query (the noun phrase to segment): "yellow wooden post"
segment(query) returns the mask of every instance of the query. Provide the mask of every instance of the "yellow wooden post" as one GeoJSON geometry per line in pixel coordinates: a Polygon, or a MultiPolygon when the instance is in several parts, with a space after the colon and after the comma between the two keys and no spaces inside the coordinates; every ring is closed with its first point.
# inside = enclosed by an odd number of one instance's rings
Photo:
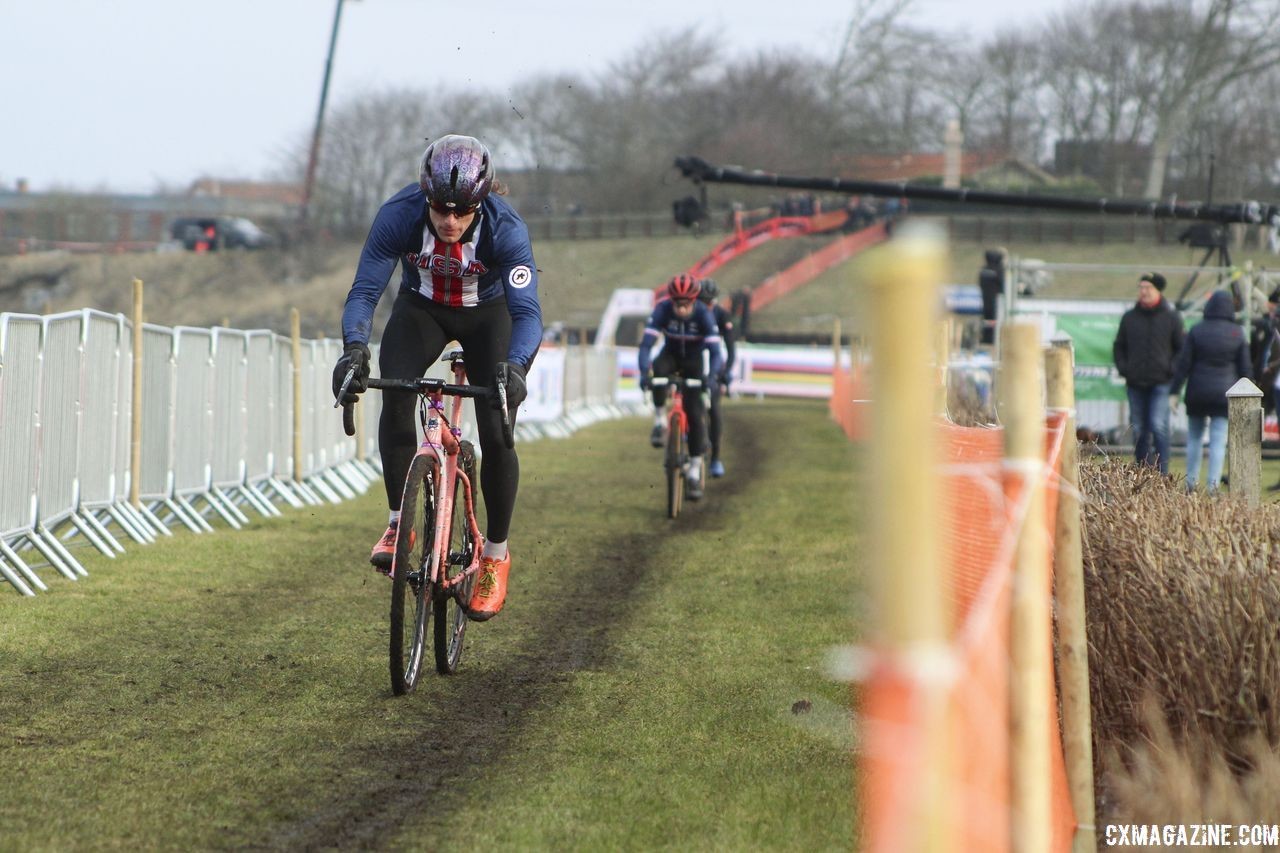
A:
{"type": "Polygon", "coordinates": [[[1064,758],[1073,807],[1079,827],[1074,838],[1073,853],[1093,853],[1096,849],[1090,694],[1080,507],[1079,499],[1078,444],[1076,437],[1073,349],[1070,340],[1056,341],[1046,353],[1046,379],[1048,406],[1067,411],[1061,458],[1061,468],[1054,541],[1054,581],[1058,618],[1058,678],[1061,691],[1064,758]]]}
{"type": "Polygon", "coordinates": [[[934,352],[936,368],[935,387],[935,401],[934,410],[937,415],[944,418],[948,415],[949,371],[949,362],[951,347],[951,323],[949,319],[942,319],[937,323],[934,347],[934,352]]]}
{"type": "Polygon", "coordinates": [[[302,471],[302,386],[300,313],[296,307],[290,310],[292,354],[293,402],[293,479],[300,482],[303,478],[302,471]]]}
{"type": "Polygon", "coordinates": [[[134,278],[133,283],[132,341],[131,402],[130,457],[130,476],[129,501],[132,506],[141,508],[140,491],[141,463],[142,410],[143,328],[144,319],[143,308],[144,287],[142,279],[134,278]]]}
{"type": "Polygon", "coordinates": [[[1012,806],[1012,849],[1017,853],[1039,853],[1049,849],[1051,818],[1049,727],[1052,678],[1050,663],[1050,589],[1044,493],[1044,454],[1045,426],[1042,394],[1043,376],[1039,326],[1031,321],[1005,323],[1002,330],[1003,422],[1005,426],[1005,465],[1012,474],[1023,477],[1022,511],[1014,520],[1020,523],[1015,550],[1010,640],[1011,674],[1010,734],[1012,806]]]}
{"type": "Polygon", "coordinates": [[[921,680],[923,762],[920,783],[913,789],[914,811],[908,818],[915,836],[911,850],[944,851],[954,848],[953,793],[950,788],[945,684],[938,675],[948,654],[949,618],[940,550],[938,482],[939,456],[933,387],[935,379],[929,334],[938,304],[938,288],[945,271],[945,242],[931,231],[910,231],[904,228],[897,239],[869,255],[865,267],[871,291],[871,360],[874,388],[871,480],[878,492],[871,504],[871,532],[878,639],[897,664],[909,667],[921,680]]]}

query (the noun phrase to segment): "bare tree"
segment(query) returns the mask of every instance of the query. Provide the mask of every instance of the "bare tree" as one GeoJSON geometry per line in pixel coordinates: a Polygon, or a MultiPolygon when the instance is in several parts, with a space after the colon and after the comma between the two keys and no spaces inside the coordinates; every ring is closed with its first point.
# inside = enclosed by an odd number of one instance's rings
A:
{"type": "Polygon", "coordinates": [[[1233,83],[1255,77],[1280,63],[1280,5],[1273,0],[1168,0],[1155,4],[1131,3],[1131,14],[1142,23],[1151,51],[1151,61],[1158,75],[1152,155],[1144,196],[1157,199],[1163,192],[1168,158],[1180,135],[1186,131],[1194,115],[1211,107],[1233,83]]]}
{"type": "Polygon", "coordinates": [[[443,93],[416,89],[391,89],[378,92],[364,93],[341,102],[330,112],[322,145],[313,208],[315,221],[340,231],[355,232],[365,230],[380,204],[398,189],[416,180],[418,159],[428,139],[455,131],[486,138],[498,126],[500,109],[493,96],[478,96],[472,92],[443,93]]]}
{"type": "Polygon", "coordinates": [[[985,126],[985,132],[976,134],[978,140],[1004,151],[1008,156],[1021,156],[1034,162],[1038,160],[1044,140],[1047,121],[1039,96],[1042,75],[1041,46],[1036,37],[1014,30],[999,31],[981,50],[981,60],[987,71],[986,100],[974,110],[985,126]]]}
{"type": "Polygon", "coordinates": [[[956,119],[964,136],[968,138],[972,130],[970,126],[979,107],[986,96],[991,82],[991,76],[978,50],[966,45],[962,47],[944,43],[938,45],[934,52],[934,64],[929,77],[929,86],[945,107],[949,118],[956,119]]]}

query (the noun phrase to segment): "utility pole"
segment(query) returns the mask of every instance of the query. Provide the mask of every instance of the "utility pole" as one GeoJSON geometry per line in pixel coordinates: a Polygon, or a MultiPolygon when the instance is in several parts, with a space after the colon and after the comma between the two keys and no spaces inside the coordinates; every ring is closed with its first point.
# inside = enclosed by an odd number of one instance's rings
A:
{"type": "Polygon", "coordinates": [[[335,50],[343,6],[345,0],[337,0],[326,62],[321,94],[307,163],[300,214],[300,220],[305,227],[308,223],[310,212],[310,205],[313,192],[324,118],[335,50]]]}

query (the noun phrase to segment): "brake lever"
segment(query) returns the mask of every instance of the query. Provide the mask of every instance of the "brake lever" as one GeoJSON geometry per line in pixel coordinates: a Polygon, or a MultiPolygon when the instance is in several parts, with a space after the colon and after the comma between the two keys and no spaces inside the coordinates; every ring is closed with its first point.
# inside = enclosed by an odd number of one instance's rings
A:
{"type": "Polygon", "coordinates": [[[334,407],[335,409],[343,405],[342,401],[348,391],[350,384],[354,381],[357,371],[356,365],[352,364],[346,375],[342,384],[336,396],[334,407]]]}

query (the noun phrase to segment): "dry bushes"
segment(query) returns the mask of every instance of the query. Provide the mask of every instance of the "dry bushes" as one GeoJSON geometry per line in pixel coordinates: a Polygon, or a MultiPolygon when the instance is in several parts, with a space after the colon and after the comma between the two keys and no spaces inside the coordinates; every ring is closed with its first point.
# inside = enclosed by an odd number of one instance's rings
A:
{"type": "Polygon", "coordinates": [[[1104,821],[1140,824],[1179,824],[1194,823],[1239,825],[1257,823],[1273,823],[1280,819],[1280,754],[1259,736],[1237,745],[1238,755],[1234,766],[1210,737],[1185,733],[1176,739],[1153,703],[1144,709],[1144,742],[1134,747],[1110,748],[1103,757],[1105,789],[1102,801],[1104,821]]]}
{"type": "MultiPolygon", "coordinates": [[[[1280,741],[1280,527],[1280,507],[1249,508],[1229,498],[1184,493],[1180,483],[1149,468],[1140,468],[1113,459],[1080,466],[1095,755],[1112,757],[1105,787],[1118,801],[1180,803],[1188,791],[1237,791],[1223,785],[1247,786],[1276,782],[1280,741]],[[1214,776],[1228,763],[1239,770],[1254,769],[1237,779],[1214,776]],[[1158,784],[1168,796],[1152,797],[1152,786],[1158,784]]],[[[1280,799],[1277,787],[1269,787],[1270,804],[1280,799]]]]}

